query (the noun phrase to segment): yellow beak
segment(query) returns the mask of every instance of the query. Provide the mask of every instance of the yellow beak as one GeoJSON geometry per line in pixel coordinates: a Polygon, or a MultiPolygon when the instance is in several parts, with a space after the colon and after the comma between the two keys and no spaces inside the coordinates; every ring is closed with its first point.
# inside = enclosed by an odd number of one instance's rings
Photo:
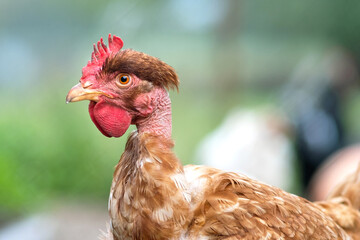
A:
{"type": "Polygon", "coordinates": [[[66,103],[73,102],[81,101],[84,100],[88,100],[98,102],[101,95],[104,95],[110,98],[114,98],[111,96],[101,91],[94,89],[87,89],[82,87],[81,83],[78,83],[78,84],[71,88],[71,89],[68,93],[66,99],[66,103]]]}

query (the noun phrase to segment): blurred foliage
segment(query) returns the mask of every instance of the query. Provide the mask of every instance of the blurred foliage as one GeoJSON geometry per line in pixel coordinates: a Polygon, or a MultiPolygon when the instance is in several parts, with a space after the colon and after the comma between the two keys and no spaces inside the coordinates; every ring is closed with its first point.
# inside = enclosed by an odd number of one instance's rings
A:
{"type": "Polygon", "coordinates": [[[109,142],[100,137],[96,131],[87,131],[87,126],[92,123],[86,115],[86,106],[79,104],[83,112],[65,105],[63,96],[56,95],[53,91],[49,94],[40,95],[35,99],[26,99],[22,102],[12,101],[6,104],[6,115],[2,115],[0,127],[0,147],[1,169],[5,174],[0,176],[0,185],[7,187],[0,190],[0,206],[20,212],[25,207],[30,207],[35,203],[40,203],[44,200],[53,196],[63,196],[76,194],[84,197],[105,196],[109,189],[100,186],[109,186],[111,181],[111,172],[122,150],[121,143],[115,141],[109,142]]]}
{"type": "MultiPolygon", "coordinates": [[[[239,106],[253,106],[277,102],[276,95],[279,89],[286,81],[299,60],[309,52],[323,52],[330,46],[339,45],[347,49],[358,59],[360,55],[359,42],[360,38],[359,23],[360,2],[355,0],[343,1],[294,1],[280,0],[268,1],[256,0],[232,1],[212,0],[208,1],[174,0],[100,1],[18,1],[2,0],[0,4],[0,96],[1,105],[0,114],[0,213],[23,213],[37,208],[50,199],[76,197],[106,200],[112,178],[113,169],[123,150],[126,138],[107,139],[94,127],[87,113],[87,103],[66,105],[64,101],[67,91],[78,81],[81,71],[92,51],[92,43],[111,32],[122,37],[126,48],[132,48],[160,58],[176,68],[181,80],[180,94],[171,93],[173,102],[173,133],[176,143],[175,152],[184,163],[191,162],[197,144],[204,136],[218,125],[229,110],[239,106]]],[[[345,110],[348,124],[354,138],[360,135],[357,119],[360,113],[360,99],[353,94],[345,110]]]]}

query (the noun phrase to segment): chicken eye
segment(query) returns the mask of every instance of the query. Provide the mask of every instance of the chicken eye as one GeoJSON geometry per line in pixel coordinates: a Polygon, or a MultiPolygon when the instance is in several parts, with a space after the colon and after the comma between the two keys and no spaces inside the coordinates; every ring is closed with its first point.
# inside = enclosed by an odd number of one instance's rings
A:
{"type": "Polygon", "coordinates": [[[120,84],[117,84],[121,87],[128,86],[130,82],[131,79],[129,75],[127,74],[120,74],[118,77],[118,83],[120,84]]]}

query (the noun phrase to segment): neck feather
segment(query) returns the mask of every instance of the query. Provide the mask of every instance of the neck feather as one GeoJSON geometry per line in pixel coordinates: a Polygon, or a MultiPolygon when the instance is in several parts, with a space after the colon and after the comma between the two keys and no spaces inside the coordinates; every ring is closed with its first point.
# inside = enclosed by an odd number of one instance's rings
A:
{"type": "Polygon", "coordinates": [[[189,210],[190,206],[191,197],[187,189],[187,184],[182,166],[172,151],[173,143],[172,139],[164,139],[162,136],[144,133],[135,132],[130,135],[124,152],[115,170],[109,201],[109,210],[112,221],[112,232],[114,236],[114,240],[125,239],[134,239],[136,234],[136,239],[180,239],[181,231],[189,225],[192,216],[189,210]]]}

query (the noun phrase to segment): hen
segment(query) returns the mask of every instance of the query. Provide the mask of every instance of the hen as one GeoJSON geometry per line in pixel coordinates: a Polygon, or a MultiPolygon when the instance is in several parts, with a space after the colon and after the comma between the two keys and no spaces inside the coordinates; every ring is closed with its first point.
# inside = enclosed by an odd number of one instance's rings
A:
{"type": "Polygon", "coordinates": [[[83,73],[79,83],[70,90],[66,98],[67,102],[90,100],[89,110],[91,119],[102,133],[108,137],[121,137],[132,123],[138,127],[129,137],[124,151],[114,173],[109,200],[110,228],[104,238],[117,240],[122,239],[360,239],[360,215],[347,197],[347,186],[351,184],[352,201],[359,201],[359,178],[352,177],[352,182],[345,184],[342,191],[337,190],[336,197],[322,203],[312,203],[302,198],[256,181],[242,175],[202,166],[182,166],[172,150],[174,144],[171,138],[171,103],[167,90],[178,87],[179,83],[178,78],[173,68],[156,58],[130,49],[122,50],[123,42],[119,37],[109,35],[109,48],[105,45],[102,38],[94,48],[91,60],[83,69],[83,73]]]}

